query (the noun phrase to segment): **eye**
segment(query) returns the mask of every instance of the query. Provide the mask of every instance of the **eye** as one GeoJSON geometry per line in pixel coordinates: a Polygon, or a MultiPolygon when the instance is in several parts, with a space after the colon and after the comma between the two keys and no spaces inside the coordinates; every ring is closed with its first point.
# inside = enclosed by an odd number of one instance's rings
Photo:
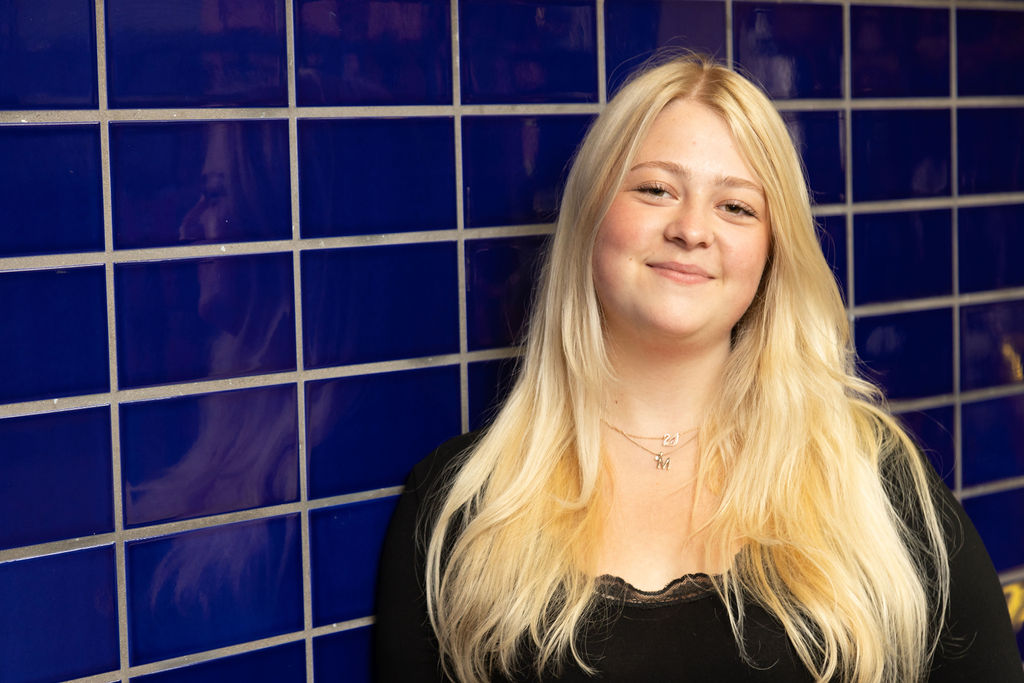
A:
{"type": "Polygon", "coordinates": [[[661,199],[664,198],[670,198],[671,194],[668,188],[658,183],[645,183],[634,188],[635,191],[645,195],[661,199]]]}
{"type": "Polygon", "coordinates": [[[758,217],[757,213],[752,207],[745,203],[735,200],[730,200],[719,205],[726,213],[737,216],[744,216],[754,218],[758,217]]]}

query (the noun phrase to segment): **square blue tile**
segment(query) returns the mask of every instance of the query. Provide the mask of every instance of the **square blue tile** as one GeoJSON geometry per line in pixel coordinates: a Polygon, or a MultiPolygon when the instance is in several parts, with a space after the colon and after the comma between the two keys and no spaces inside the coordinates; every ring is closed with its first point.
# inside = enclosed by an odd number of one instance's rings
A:
{"type": "Polygon", "coordinates": [[[955,484],[954,410],[953,406],[942,406],[936,408],[920,411],[901,413],[898,417],[947,486],[953,488],[955,484]]]}
{"type": "Polygon", "coordinates": [[[1024,395],[1016,395],[976,402],[964,403],[961,408],[962,420],[963,486],[970,486],[1024,475],[1024,395]]]}
{"type": "Polygon", "coordinates": [[[3,29],[0,33],[0,63],[3,67],[3,77],[0,81],[0,109],[71,109],[94,108],[98,106],[96,33],[95,28],[95,3],[91,0],[33,0],[29,2],[8,1],[3,4],[3,29]]]}
{"type": "Polygon", "coordinates": [[[459,4],[461,99],[463,104],[561,102],[597,102],[597,53],[595,0],[506,0],[500,3],[489,0],[462,0],[459,4]]]}
{"type": "Polygon", "coordinates": [[[1004,571],[1024,565],[1024,545],[1020,541],[1020,531],[1024,526],[1024,487],[1007,491],[970,498],[963,501],[965,510],[978,531],[997,571],[1004,571]]]}
{"type": "Polygon", "coordinates": [[[853,111],[852,116],[853,175],[853,200],[864,201],[949,195],[950,191],[951,158],[950,111],[943,109],[931,110],[913,110],[853,111]]]}
{"type": "Polygon", "coordinates": [[[726,53],[726,32],[725,3],[702,0],[606,0],[604,4],[605,24],[605,57],[608,92],[613,93],[623,84],[627,77],[660,49],[690,50],[723,59],[726,53]]]}
{"type": "Polygon", "coordinates": [[[1024,107],[993,109],[959,109],[958,114],[958,148],[959,192],[966,194],[1002,192],[1016,192],[1024,190],[1024,107]]]}
{"type": "Polygon", "coordinates": [[[303,332],[304,364],[307,369],[339,365],[438,355],[458,352],[458,301],[456,248],[453,242],[428,243],[309,251],[302,252],[303,332]]]}
{"type": "Polygon", "coordinates": [[[523,341],[528,313],[540,271],[540,265],[547,240],[543,235],[517,237],[471,240],[465,243],[468,346],[470,350],[509,346],[523,341]]]}
{"type": "Polygon", "coordinates": [[[845,114],[839,111],[808,111],[804,112],[788,111],[782,114],[806,169],[812,201],[817,204],[842,203],[846,197],[846,161],[845,114]]]}
{"type": "Polygon", "coordinates": [[[545,116],[471,116],[462,118],[463,132],[464,201],[466,226],[473,227],[554,222],[556,215],[557,202],[568,173],[569,163],[592,120],[588,115],[551,115],[545,116]]]}
{"type": "Polygon", "coordinates": [[[345,681],[349,683],[371,683],[371,626],[363,626],[317,637],[313,639],[314,681],[345,681]]]}
{"type": "Polygon", "coordinates": [[[200,243],[291,239],[291,218],[287,121],[278,120],[153,123],[113,123],[110,127],[110,142],[114,248],[141,248],[200,243]]]}
{"type": "Polygon", "coordinates": [[[4,207],[0,222],[0,256],[97,251],[103,251],[104,245],[101,187],[100,134],[99,125],[88,125],[0,126],[0,196],[0,206],[4,207]]]}
{"type": "Polygon", "coordinates": [[[952,216],[950,210],[943,210],[858,214],[854,219],[855,303],[862,304],[953,294],[952,237],[952,216]]]}
{"type": "Polygon", "coordinates": [[[410,469],[440,443],[460,434],[460,379],[458,365],[347,377],[306,383],[306,426],[309,455],[309,497],[314,498],[400,485],[404,482],[410,469]],[[368,457],[369,453],[381,452],[381,435],[400,433],[402,437],[386,447],[386,457],[368,457]]]}
{"type": "Polygon", "coordinates": [[[821,216],[817,217],[818,228],[817,235],[824,255],[836,279],[837,285],[845,301],[849,299],[847,268],[847,257],[846,218],[843,214],[834,216],[821,216]]]}
{"type": "Polygon", "coordinates": [[[1024,61],[1024,12],[1012,10],[988,9],[958,9],[956,18],[957,44],[957,86],[959,96],[986,95],[1024,95],[1024,71],[1019,67],[1024,61]]]}
{"type": "Polygon", "coordinates": [[[377,569],[384,536],[398,497],[387,497],[310,511],[310,554],[312,581],[313,625],[320,626],[371,615],[373,611],[377,569]]]}
{"type": "Polygon", "coordinates": [[[1024,382],[1024,370],[1021,365],[1024,354],[1024,300],[1009,301],[960,307],[960,331],[961,339],[961,375],[962,389],[967,390],[1024,382]]]}
{"type": "Polygon", "coordinates": [[[432,118],[319,120],[301,120],[298,125],[301,233],[304,238],[456,228],[455,144],[453,119],[446,117],[432,118]]]}
{"type": "Polygon", "coordinates": [[[949,70],[949,10],[944,8],[882,7],[852,6],[850,11],[851,31],[851,88],[853,97],[909,97],[948,96],[950,83],[949,70]]]}
{"type": "Polygon", "coordinates": [[[843,42],[843,26],[842,7],[835,5],[733,2],[734,60],[774,99],[806,98],[837,98],[842,96],[843,42]]]}
{"type": "Polygon", "coordinates": [[[116,264],[115,269],[115,297],[117,308],[118,377],[121,388],[266,373],[296,369],[292,257],[289,252],[168,261],[116,264]]]}
{"type": "Polygon", "coordinates": [[[964,207],[958,210],[958,249],[959,285],[961,293],[1024,286],[1024,268],[1020,267],[1019,256],[1024,253],[1024,204],[998,206],[964,207]]]}
{"type": "Polygon", "coordinates": [[[19,521],[0,526],[0,549],[78,537],[114,531],[113,506],[110,411],[106,406],[80,410],[0,419],[0,519],[19,521]]]}
{"type": "Polygon", "coordinates": [[[190,518],[294,501],[298,499],[298,444],[296,387],[292,384],[120,404],[121,453],[125,526],[130,527],[160,521],[190,518]]]}
{"type": "Polygon", "coordinates": [[[452,100],[452,75],[450,17],[450,4],[445,0],[405,0],[400,3],[384,3],[371,0],[346,0],[340,3],[317,0],[298,0],[295,4],[295,27],[296,93],[299,106],[451,104],[452,100]]]}
{"type": "Polygon", "coordinates": [[[481,429],[491,422],[504,402],[513,385],[519,360],[518,356],[496,360],[472,362],[468,364],[468,391],[469,425],[470,430],[481,429]]]}
{"type": "Polygon", "coordinates": [[[51,683],[111,671],[116,679],[119,660],[114,551],[111,545],[86,550],[57,554],[0,564],[0,603],[5,607],[0,612],[0,652],[0,679],[8,683],[51,683]]]}
{"type": "Polygon", "coordinates": [[[301,640],[282,645],[217,659],[147,675],[132,677],[130,683],[222,683],[230,681],[244,681],[248,683],[306,683],[305,660],[305,646],[301,640]]]}
{"type": "Polygon", "coordinates": [[[129,655],[132,666],[286,633],[302,629],[302,574],[299,543],[300,532],[298,514],[215,527],[125,544],[128,599],[129,655]]]}
{"type": "Polygon", "coordinates": [[[866,376],[880,385],[890,399],[916,398],[951,393],[953,388],[952,375],[953,348],[952,343],[952,313],[949,308],[858,318],[855,322],[855,336],[857,352],[866,366],[866,376]]]}
{"type": "Polygon", "coordinates": [[[285,0],[255,0],[223,6],[201,0],[105,0],[107,86],[109,106],[116,108],[281,106],[287,106],[287,83],[285,33],[285,0]]]}
{"type": "Polygon", "coordinates": [[[104,269],[99,266],[35,271],[16,271],[0,273],[0,318],[4,323],[0,328],[0,402],[13,402],[109,391],[106,297],[104,269]]]}

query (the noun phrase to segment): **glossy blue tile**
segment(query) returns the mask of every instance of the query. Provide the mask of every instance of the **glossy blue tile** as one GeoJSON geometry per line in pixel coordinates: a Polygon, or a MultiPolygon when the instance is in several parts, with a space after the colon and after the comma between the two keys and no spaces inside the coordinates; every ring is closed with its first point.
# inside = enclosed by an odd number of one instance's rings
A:
{"type": "Polygon", "coordinates": [[[858,214],[854,220],[854,246],[855,300],[858,305],[863,304],[952,294],[952,215],[950,210],[938,210],[868,214],[858,214]]]}
{"type": "Polygon", "coordinates": [[[1012,490],[970,498],[963,501],[965,510],[981,536],[983,541],[997,571],[1004,571],[1024,564],[1024,545],[1020,541],[1020,531],[1024,526],[1024,487],[1012,490]]]}
{"type": "Polygon", "coordinates": [[[952,488],[955,484],[954,411],[953,406],[943,406],[927,410],[901,413],[899,418],[948,487],[952,488]]]}
{"type": "Polygon", "coordinates": [[[309,517],[313,620],[314,627],[367,616],[373,613],[377,567],[384,535],[398,497],[389,497],[364,501],[311,511],[309,517]]]}
{"type": "Polygon", "coordinates": [[[852,112],[853,186],[853,200],[863,201],[948,195],[950,191],[950,112],[946,110],[895,110],[873,111],[864,110],[852,112]]]}
{"type": "Polygon", "coordinates": [[[114,551],[111,545],[79,551],[45,556],[0,564],[0,630],[5,635],[0,640],[0,679],[8,683],[50,683],[116,670],[119,663],[114,551]]]}
{"type": "Polygon", "coordinates": [[[771,97],[781,99],[842,97],[843,42],[842,7],[835,5],[759,3],[734,2],[733,9],[734,52],[736,62],[764,88],[771,97]]]}
{"type": "Polygon", "coordinates": [[[858,318],[855,323],[855,337],[858,354],[866,366],[868,378],[878,383],[892,400],[950,393],[953,389],[952,374],[952,315],[949,308],[924,311],[858,318]]]}
{"type": "Polygon", "coordinates": [[[471,240],[465,243],[468,346],[470,350],[509,346],[522,341],[528,312],[536,283],[540,273],[540,262],[546,240],[543,235],[519,237],[471,240]]]}
{"type": "Polygon", "coordinates": [[[488,424],[496,415],[512,387],[519,357],[512,357],[495,360],[468,363],[468,392],[469,426],[470,430],[480,429],[488,424]]]}
{"type": "Polygon", "coordinates": [[[949,16],[948,9],[928,8],[852,6],[850,11],[851,31],[851,88],[853,97],[917,97],[949,95],[949,16]]]}
{"type": "Polygon", "coordinates": [[[173,669],[153,674],[130,678],[132,683],[223,683],[229,681],[244,681],[248,683],[302,683],[306,682],[305,659],[305,648],[302,640],[278,646],[173,669]]]}
{"type": "Polygon", "coordinates": [[[1024,107],[993,109],[959,109],[958,116],[959,191],[965,194],[996,192],[1015,192],[1024,190],[1024,107]]]}
{"type": "Polygon", "coordinates": [[[550,116],[492,116],[463,118],[463,148],[465,221],[468,227],[551,222],[555,219],[556,206],[568,169],[568,164],[592,119],[583,115],[554,115],[550,116]]]}
{"type": "Polygon", "coordinates": [[[1024,268],[1020,268],[1020,255],[1024,253],[1024,204],[1001,206],[966,207],[958,209],[958,251],[959,285],[961,293],[1024,286],[1024,268]]]}
{"type": "Polygon", "coordinates": [[[612,93],[622,85],[626,78],[658,50],[664,48],[690,50],[723,59],[726,53],[726,34],[725,3],[702,0],[606,0],[604,4],[605,56],[608,92],[612,93]]]}
{"type": "Polygon", "coordinates": [[[961,374],[962,389],[967,390],[991,386],[1020,383],[1024,381],[1022,362],[1024,355],[1024,300],[1010,301],[961,307],[961,374]]]}
{"type": "Polygon", "coordinates": [[[789,111],[782,114],[804,163],[808,179],[812,201],[817,204],[839,203],[845,201],[845,168],[846,142],[844,113],[839,111],[811,111],[801,112],[789,111]]]}
{"type": "Polygon", "coordinates": [[[160,521],[190,518],[294,501],[298,499],[298,443],[296,385],[280,385],[159,400],[120,404],[121,457],[125,524],[130,527],[160,521]]]}
{"type": "Polygon", "coordinates": [[[215,527],[126,544],[126,559],[130,661],[132,666],[302,629],[302,588],[298,514],[215,527]]]}
{"type": "Polygon", "coordinates": [[[450,4],[444,0],[407,0],[400,3],[387,3],[370,0],[347,0],[343,2],[316,0],[298,0],[295,4],[295,27],[296,93],[299,106],[324,105],[381,105],[450,104],[452,100],[452,79],[450,17],[450,4]]]}
{"type": "Polygon", "coordinates": [[[292,256],[286,253],[265,254],[125,264],[115,265],[115,297],[117,308],[118,384],[128,387],[256,374],[295,369],[295,337],[292,256]]]}
{"type": "Polygon", "coordinates": [[[314,237],[450,229],[456,226],[456,194],[454,162],[454,130],[452,118],[437,118],[317,120],[300,120],[298,128],[301,232],[303,237],[314,237]]]}
{"type": "Polygon", "coordinates": [[[268,106],[287,106],[287,92],[284,0],[248,0],[244,2],[211,2],[203,0],[180,0],[170,4],[163,0],[105,0],[106,58],[109,105],[113,107],[268,106]]]}
{"type": "Polygon", "coordinates": [[[242,121],[151,123],[114,123],[110,125],[111,171],[114,241],[115,248],[139,248],[198,243],[291,239],[291,220],[287,121],[276,120],[242,121]]]}
{"type": "Polygon", "coordinates": [[[96,407],[87,409],[4,419],[0,420],[0,510],[0,519],[19,521],[0,526],[0,549],[84,536],[113,531],[113,498],[109,407],[96,407]]]}
{"type": "Polygon", "coordinates": [[[458,309],[456,248],[452,241],[416,244],[309,251],[302,252],[303,331],[304,365],[308,368],[437,355],[458,352],[458,309]]]}
{"type": "Polygon", "coordinates": [[[0,126],[0,195],[0,206],[4,207],[0,222],[0,256],[7,256],[84,251],[103,251],[104,245],[101,190],[100,131],[98,125],[0,126]]]}
{"type": "Polygon", "coordinates": [[[319,682],[336,681],[345,681],[349,683],[370,683],[371,626],[364,626],[318,637],[313,639],[314,680],[319,682]]]}
{"type": "Polygon", "coordinates": [[[816,218],[819,228],[817,234],[823,253],[836,279],[840,292],[845,300],[849,299],[847,269],[847,256],[846,217],[842,215],[835,216],[820,216],[816,218]]]}
{"type": "Polygon", "coordinates": [[[95,34],[95,3],[91,0],[34,0],[30,2],[10,1],[3,3],[0,36],[0,63],[3,67],[3,77],[0,81],[0,109],[65,109],[96,108],[98,104],[96,39],[95,34]]]}
{"type": "Polygon", "coordinates": [[[109,381],[105,279],[103,267],[77,267],[55,270],[0,272],[0,364],[0,402],[12,402],[109,391],[109,381]]]}
{"type": "Polygon", "coordinates": [[[459,5],[461,100],[465,104],[557,102],[597,102],[597,85],[596,13],[594,0],[507,0],[499,3],[492,0],[462,0],[459,5]]]}
{"type": "Polygon", "coordinates": [[[309,454],[309,497],[314,498],[400,485],[404,482],[411,467],[439,444],[460,433],[460,383],[458,366],[441,367],[346,377],[306,383],[306,425],[309,454]],[[387,457],[370,456],[381,451],[381,437],[397,433],[402,435],[386,447],[387,457]]]}
{"type": "Polygon", "coordinates": [[[1024,61],[1024,12],[987,9],[958,9],[956,19],[958,94],[962,96],[977,95],[1024,95],[1024,71],[1019,67],[1024,61]]]}
{"type": "Polygon", "coordinates": [[[1017,395],[970,403],[963,403],[962,408],[962,448],[963,458],[962,473],[964,486],[971,486],[996,480],[1024,475],[1024,396],[1017,395]]]}

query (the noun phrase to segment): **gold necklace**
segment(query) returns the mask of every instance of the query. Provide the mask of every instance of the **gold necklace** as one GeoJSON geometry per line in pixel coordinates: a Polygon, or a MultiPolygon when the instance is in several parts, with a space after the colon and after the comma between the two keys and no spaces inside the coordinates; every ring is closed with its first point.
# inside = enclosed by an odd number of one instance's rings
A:
{"type": "MultiPolygon", "coordinates": [[[[696,438],[697,434],[695,433],[681,443],[679,441],[679,432],[672,435],[667,434],[662,438],[663,445],[674,445],[675,447],[667,451],[663,450],[657,451],[648,448],[635,439],[641,438],[656,439],[660,437],[643,437],[632,435],[602,419],[607,426],[620,434],[633,444],[653,456],[657,470],[669,470],[671,463],[670,455],[679,450],[691,442],[696,438]],[[668,437],[674,437],[671,444],[665,443],[671,439],[668,437]]],[[[696,432],[697,427],[683,431],[683,433],[696,432]]]]}

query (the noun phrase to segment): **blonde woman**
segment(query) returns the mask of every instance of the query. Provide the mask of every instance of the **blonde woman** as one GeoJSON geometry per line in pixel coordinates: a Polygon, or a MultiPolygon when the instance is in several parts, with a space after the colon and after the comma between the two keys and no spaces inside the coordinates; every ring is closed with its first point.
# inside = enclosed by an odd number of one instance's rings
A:
{"type": "Polygon", "coordinates": [[[846,312],[816,240],[801,164],[779,115],[759,90],[737,74],[698,57],[686,57],[649,69],[624,86],[588,132],[569,175],[516,383],[491,427],[442,446],[412,471],[385,543],[379,586],[375,665],[381,681],[868,681],[1024,681],[997,577],[973,526],[884,407],[877,389],[857,376],[846,312]]]}

